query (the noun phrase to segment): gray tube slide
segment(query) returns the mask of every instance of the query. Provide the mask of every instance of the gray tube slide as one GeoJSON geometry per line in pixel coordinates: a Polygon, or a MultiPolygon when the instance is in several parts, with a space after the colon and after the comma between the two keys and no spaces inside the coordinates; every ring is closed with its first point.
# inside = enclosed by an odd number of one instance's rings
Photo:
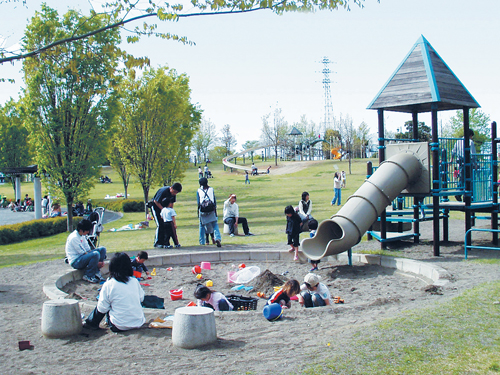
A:
{"type": "Polygon", "coordinates": [[[302,240],[301,247],[304,254],[312,260],[318,260],[326,256],[338,254],[348,250],[353,246],[360,242],[363,235],[376,220],[386,207],[405,189],[418,181],[422,173],[422,165],[418,158],[411,152],[404,152],[395,155],[380,165],[376,171],[347,201],[338,213],[320,223],[315,237],[302,240]]]}

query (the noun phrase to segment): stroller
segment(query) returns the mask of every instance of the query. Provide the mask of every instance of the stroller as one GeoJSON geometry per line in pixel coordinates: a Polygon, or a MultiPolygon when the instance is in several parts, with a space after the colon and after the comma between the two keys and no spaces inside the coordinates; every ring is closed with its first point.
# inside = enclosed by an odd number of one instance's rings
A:
{"type": "Polygon", "coordinates": [[[89,244],[92,249],[99,247],[99,243],[100,239],[99,238],[100,234],[103,230],[103,215],[106,209],[102,207],[97,207],[89,214],[87,219],[92,222],[93,226],[91,231],[87,237],[89,244]]]}
{"type": "Polygon", "coordinates": [[[214,177],[210,170],[208,170],[207,173],[207,178],[214,178],[214,177]]]}

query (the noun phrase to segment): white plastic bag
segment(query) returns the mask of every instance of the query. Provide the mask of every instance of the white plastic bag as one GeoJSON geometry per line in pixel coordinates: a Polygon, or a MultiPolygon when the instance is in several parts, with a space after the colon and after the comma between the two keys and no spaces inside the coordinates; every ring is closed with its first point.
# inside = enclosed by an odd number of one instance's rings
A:
{"type": "Polygon", "coordinates": [[[256,266],[249,266],[251,267],[246,267],[242,269],[235,273],[234,278],[235,276],[236,283],[244,284],[249,282],[259,275],[260,275],[261,271],[260,272],[260,267],[256,266]]]}

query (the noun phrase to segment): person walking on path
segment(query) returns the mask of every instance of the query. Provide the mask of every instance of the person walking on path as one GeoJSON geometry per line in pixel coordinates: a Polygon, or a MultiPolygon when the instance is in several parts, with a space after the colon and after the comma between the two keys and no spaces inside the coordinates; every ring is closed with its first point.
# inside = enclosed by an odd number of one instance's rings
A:
{"type": "Polygon", "coordinates": [[[250,184],[248,171],[245,171],[245,184],[250,184]]]}
{"type": "Polygon", "coordinates": [[[211,225],[213,228],[216,246],[221,248],[221,237],[217,219],[217,206],[216,199],[213,188],[208,186],[208,179],[204,177],[198,180],[200,187],[197,191],[197,199],[199,222],[199,241],[200,245],[205,245],[205,225],[211,225]]]}
{"type": "Polygon", "coordinates": [[[341,204],[341,176],[339,172],[335,172],[334,179],[334,196],[331,202],[332,207],[336,202],[339,207],[341,204]]]}
{"type": "Polygon", "coordinates": [[[161,210],[165,207],[167,207],[170,202],[175,203],[176,201],[176,195],[182,191],[182,185],[177,182],[170,186],[165,186],[159,189],[156,193],[150,205],[153,217],[156,223],[156,230],[155,234],[154,247],[163,248],[165,244],[163,242],[166,237],[165,228],[164,222],[161,216],[161,210]]]}
{"type": "Polygon", "coordinates": [[[234,238],[234,233],[235,229],[239,223],[242,224],[243,229],[246,236],[251,236],[253,235],[249,230],[248,222],[246,218],[239,216],[239,208],[236,202],[236,198],[237,199],[235,194],[231,194],[228,199],[224,202],[223,215],[224,223],[228,225],[230,230],[230,236],[234,238]]]}

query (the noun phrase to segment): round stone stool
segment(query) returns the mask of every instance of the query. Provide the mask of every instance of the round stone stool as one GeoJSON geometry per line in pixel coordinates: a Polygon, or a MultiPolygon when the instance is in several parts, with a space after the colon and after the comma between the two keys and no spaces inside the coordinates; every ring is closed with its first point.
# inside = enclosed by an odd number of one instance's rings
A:
{"type": "MultiPolygon", "coordinates": [[[[224,227],[223,232],[225,234],[230,234],[230,229],[228,224],[224,223],[224,227]]],[[[235,235],[238,235],[238,226],[236,226],[234,232],[235,235]]]]}
{"type": "Polygon", "coordinates": [[[172,334],[172,341],[175,346],[187,349],[192,349],[216,342],[217,338],[214,312],[211,308],[195,306],[197,307],[185,307],[177,308],[175,311],[172,334]]]}
{"type": "Polygon", "coordinates": [[[80,308],[77,300],[71,299],[58,299],[44,302],[42,311],[41,330],[43,335],[47,338],[58,338],[78,334],[82,331],[82,322],[80,308]]]}

